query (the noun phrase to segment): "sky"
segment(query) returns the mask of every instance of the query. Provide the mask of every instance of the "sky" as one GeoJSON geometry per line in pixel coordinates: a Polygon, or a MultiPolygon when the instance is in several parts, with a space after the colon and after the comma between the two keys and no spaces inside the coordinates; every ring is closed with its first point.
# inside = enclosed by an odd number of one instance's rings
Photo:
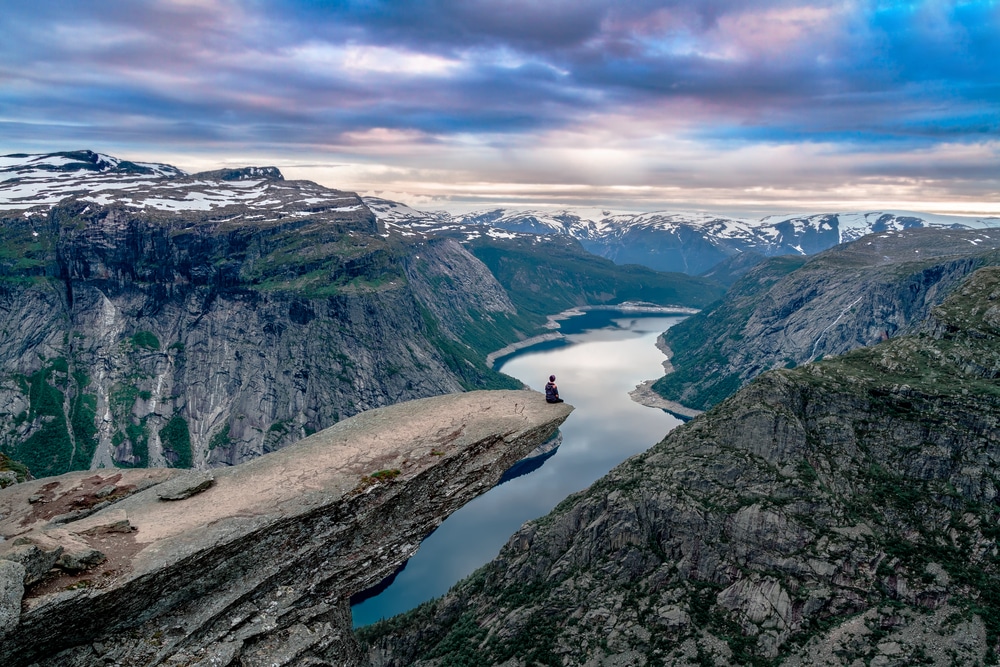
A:
{"type": "Polygon", "coordinates": [[[170,163],[188,171],[247,165],[277,165],[286,176],[402,201],[419,208],[460,211],[497,205],[521,207],[596,207],[613,211],[702,210],[746,215],[806,211],[891,209],[1000,216],[1000,1],[947,2],[664,0],[413,0],[408,2],[289,0],[11,0],[0,15],[0,153],[90,149],[127,159],[170,163]]]}

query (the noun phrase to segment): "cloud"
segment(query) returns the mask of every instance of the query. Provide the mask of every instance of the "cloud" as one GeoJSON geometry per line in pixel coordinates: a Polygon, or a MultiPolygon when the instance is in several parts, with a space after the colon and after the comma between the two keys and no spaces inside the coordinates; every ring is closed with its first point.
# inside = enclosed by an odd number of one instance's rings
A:
{"type": "Polygon", "coordinates": [[[733,0],[613,2],[609,0],[417,0],[401,3],[386,0],[292,1],[79,0],[72,3],[38,0],[5,7],[0,23],[0,140],[13,150],[89,147],[173,154],[258,155],[270,162],[294,155],[324,163],[389,166],[452,183],[557,184],[579,187],[629,189],[686,187],[703,194],[713,187],[762,187],[763,174],[792,186],[814,177],[802,191],[817,192],[823,178],[845,183],[896,183],[895,178],[953,182],[959,196],[994,196],[998,188],[987,166],[1000,130],[1000,4],[994,2],[770,0],[750,4],[733,0]]]}

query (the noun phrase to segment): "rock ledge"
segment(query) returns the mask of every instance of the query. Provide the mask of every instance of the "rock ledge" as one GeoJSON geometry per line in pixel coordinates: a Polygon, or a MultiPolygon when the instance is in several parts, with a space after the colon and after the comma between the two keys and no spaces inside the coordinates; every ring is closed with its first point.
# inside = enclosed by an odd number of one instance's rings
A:
{"type": "Polygon", "coordinates": [[[74,573],[56,567],[25,589],[18,626],[9,628],[0,649],[0,663],[12,667],[30,664],[67,666],[102,664],[136,665],[327,664],[353,664],[360,655],[350,627],[349,596],[379,581],[415,552],[420,540],[460,506],[491,487],[509,466],[547,439],[572,411],[571,405],[547,405],[538,393],[529,391],[481,391],[417,400],[363,413],[272,454],[210,474],[177,470],[103,470],[74,473],[22,484],[0,491],[0,560],[13,549],[88,555],[90,570],[74,573]],[[51,518],[86,509],[81,518],[54,526],[51,518]],[[194,495],[164,503],[163,496],[197,489],[194,495]]]}

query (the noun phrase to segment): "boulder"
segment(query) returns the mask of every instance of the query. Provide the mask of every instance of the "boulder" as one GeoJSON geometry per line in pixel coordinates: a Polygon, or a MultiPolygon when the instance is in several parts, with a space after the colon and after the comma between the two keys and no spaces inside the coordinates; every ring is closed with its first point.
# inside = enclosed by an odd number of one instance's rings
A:
{"type": "Polygon", "coordinates": [[[9,630],[16,627],[20,618],[21,602],[24,592],[24,581],[26,574],[24,566],[17,562],[0,559],[0,640],[4,637],[9,630]]]}

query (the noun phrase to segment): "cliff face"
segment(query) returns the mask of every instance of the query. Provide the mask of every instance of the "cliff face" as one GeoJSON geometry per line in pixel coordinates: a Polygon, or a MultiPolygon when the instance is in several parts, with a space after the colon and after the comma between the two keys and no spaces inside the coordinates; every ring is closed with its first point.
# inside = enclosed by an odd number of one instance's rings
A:
{"type": "Polygon", "coordinates": [[[361,410],[420,397],[480,387],[517,385],[485,367],[484,354],[462,340],[471,322],[515,339],[518,331],[508,322],[514,308],[487,269],[452,240],[404,242],[379,236],[376,220],[356,196],[247,170],[169,179],[169,184],[124,191],[125,202],[96,203],[85,197],[65,200],[47,212],[7,217],[0,228],[5,245],[0,267],[0,449],[27,464],[36,477],[99,465],[199,467],[238,463],[311,434],[361,410]],[[185,207],[236,188],[228,200],[204,210],[153,209],[149,202],[176,202],[185,207]]]}
{"type": "Polygon", "coordinates": [[[494,560],[439,600],[364,631],[369,659],[375,665],[498,664],[659,665],[841,665],[984,664],[995,661],[1000,641],[1000,559],[997,538],[1000,443],[1000,268],[979,269],[919,326],[921,331],[815,364],[765,374],[709,412],[672,432],[663,442],[622,464],[587,490],[567,499],[548,516],[524,525],[494,560]]]}
{"type": "Polygon", "coordinates": [[[1000,233],[951,230],[914,229],[871,235],[807,259],[802,257],[779,257],[760,264],[732,286],[722,301],[668,331],[664,337],[672,353],[673,372],[655,382],[653,389],[666,398],[702,410],[712,406],[766,370],[794,366],[875,343],[906,332],[926,318],[930,310],[977,268],[1000,262],[1000,233]]]}
{"type": "Polygon", "coordinates": [[[349,596],[380,581],[415,552],[420,541],[453,511],[497,482],[506,469],[551,436],[573,408],[546,404],[539,393],[527,391],[489,391],[435,397],[368,411],[276,452],[235,467],[208,472],[156,469],[77,472],[0,489],[0,655],[0,664],[62,667],[179,665],[356,665],[361,655],[350,629],[349,596]]]}

